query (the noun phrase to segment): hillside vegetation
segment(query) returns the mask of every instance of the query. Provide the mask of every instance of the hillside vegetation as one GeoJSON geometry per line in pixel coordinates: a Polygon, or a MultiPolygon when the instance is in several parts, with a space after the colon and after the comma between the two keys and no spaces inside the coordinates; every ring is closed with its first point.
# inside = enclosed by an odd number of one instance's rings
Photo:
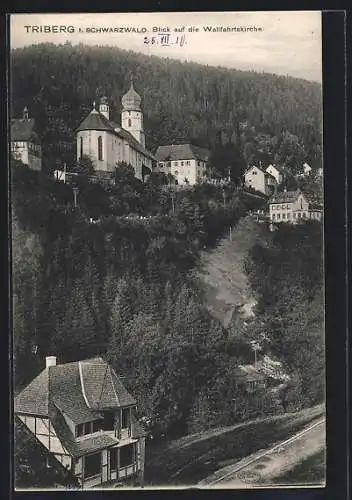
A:
{"type": "Polygon", "coordinates": [[[74,161],[74,129],[90,110],[92,100],[101,93],[113,98],[112,117],[118,119],[121,95],[126,91],[131,71],[135,74],[136,86],[143,98],[147,142],[152,149],[161,144],[191,139],[212,149],[212,161],[219,175],[226,173],[229,165],[235,178],[246,164],[255,159],[279,161],[295,172],[304,158],[319,167],[320,129],[320,86],[305,81],[157,59],[112,48],[45,44],[12,51],[12,114],[18,116],[26,103],[37,120],[44,148],[44,173],[34,172],[14,160],[12,167],[13,313],[15,379],[16,390],[28,382],[43,368],[45,355],[57,355],[59,364],[100,354],[109,361],[137,399],[141,415],[147,415],[153,423],[153,434],[171,436],[231,423],[254,414],[285,410],[290,399],[297,405],[310,405],[324,399],[322,224],[310,221],[296,228],[283,227],[266,238],[259,226],[242,219],[261,199],[244,195],[234,181],[223,187],[206,183],[172,193],[159,174],[152,174],[145,184],[135,178],[132,167],[120,164],[113,174],[115,184],[107,187],[93,182],[83,170],[78,176],[78,207],[73,206],[72,185],[55,182],[45,174],[62,161],[74,161]],[[249,340],[259,339],[264,353],[270,353],[282,360],[296,383],[285,394],[280,409],[270,394],[249,396],[237,386],[236,366],[253,361],[249,340]],[[255,318],[246,326],[236,308],[228,318],[228,308],[243,302],[241,295],[256,298],[255,318]],[[219,244],[232,226],[233,242],[219,244]],[[205,289],[199,282],[199,274],[206,283],[205,289]]]}
{"type": "Polygon", "coordinates": [[[128,90],[130,74],[134,74],[136,87],[142,98],[147,146],[153,151],[160,145],[192,140],[196,144],[210,148],[212,152],[212,162],[220,174],[227,174],[229,166],[235,178],[247,163],[254,161],[270,162],[275,161],[294,171],[299,170],[305,160],[315,168],[321,165],[321,86],[317,83],[287,77],[208,66],[148,56],[110,47],[72,46],[68,43],[63,45],[41,44],[11,51],[12,116],[20,116],[25,105],[29,106],[30,114],[36,118],[43,142],[44,168],[52,170],[56,162],[74,161],[74,132],[83,118],[91,111],[93,101],[105,94],[111,103],[111,117],[119,123],[121,97],[128,90]]]}

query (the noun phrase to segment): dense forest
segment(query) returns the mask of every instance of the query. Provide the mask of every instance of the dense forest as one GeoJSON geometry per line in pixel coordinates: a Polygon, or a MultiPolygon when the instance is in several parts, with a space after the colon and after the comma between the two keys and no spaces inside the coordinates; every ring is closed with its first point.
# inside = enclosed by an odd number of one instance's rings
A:
{"type": "Polygon", "coordinates": [[[121,97],[128,90],[130,74],[134,74],[135,86],[142,98],[147,146],[153,153],[159,145],[188,141],[209,148],[212,152],[211,163],[219,175],[227,175],[229,167],[233,178],[237,177],[248,163],[259,161],[263,163],[275,162],[297,173],[306,160],[314,169],[321,166],[321,87],[318,83],[270,74],[262,74],[158,58],[110,47],[92,47],[66,45],[41,44],[13,50],[11,56],[12,117],[20,117],[25,104],[29,107],[31,116],[35,117],[43,143],[44,169],[52,170],[57,163],[74,161],[75,129],[91,109],[93,101],[106,94],[110,102],[112,118],[119,122],[121,97]]]}
{"type": "MultiPolygon", "coordinates": [[[[13,159],[12,165],[13,313],[15,384],[17,391],[43,368],[45,355],[57,355],[60,363],[100,354],[107,358],[137,398],[141,415],[150,417],[156,434],[174,435],[218,425],[226,425],[246,416],[250,396],[239,391],[234,372],[239,363],[253,362],[250,340],[260,339],[262,351],[282,360],[293,381],[283,396],[281,410],[290,398],[300,405],[310,405],[323,399],[323,319],[322,224],[311,221],[294,228],[283,227],[267,235],[267,241],[250,250],[245,269],[258,304],[254,321],[247,323],[236,312],[227,329],[209,313],[196,278],[202,250],[213,249],[229,227],[264,203],[262,199],[240,190],[235,180],[249,162],[275,162],[297,174],[305,160],[315,168],[321,167],[321,89],[318,84],[293,78],[224,69],[149,57],[115,48],[43,44],[11,51],[12,116],[20,116],[26,104],[35,119],[43,144],[43,172],[34,172],[13,159]],[[131,72],[143,101],[147,146],[153,151],[160,145],[187,140],[211,149],[211,163],[217,176],[227,175],[230,168],[232,181],[224,186],[208,183],[176,191],[156,172],[143,183],[134,177],[132,167],[121,163],[114,173],[114,185],[107,186],[92,181],[88,174],[91,166],[75,164],[74,130],[91,109],[92,101],[106,94],[111,102],[112,119],[119,121],[121,95],[128,89],[131,72]],[[55,181],[46,174],[65,161],[77,172],[78,202],[75,207],[72,186],[55,181]]],[[[322,197],[315,183],[307,186],[313,199],[322,197]]],[[[268,404],[261,404],[260,413],[274,410],[268,393],[268,404]]]]}
{"type": "MultiPolygon", "coordinates": [[[[254,291],[258,297],[258,318],[247,331],[240,316],[235,315],[227,330],[208,313],[195,277],[201,249],[214,247],[228,226],[233,225],[259,202],[231,184],[225,188],[207,184],[176,192],[174,201],[156,174],[143,184],[135,178],[130,168],[122,166],[116,170],[116,185],[104,187],[90,182],[83,173],[78,181],[80,188],[77,207],[73,206],[72,187],[52,180],[42,173],[32,171],[14,160],[12,168],[13,186],[13,315],[15,379],[17,389],[27,383],[42,369],[45,355],[56,354],[60,363],[100,354],[107,358],[137,398],[141,415],[152,418],[156,432],[171,435],[231,422],[238,417],[232,401],[237,400],[237,411],[244,415],[240,402],[248,406],[248,395],[238,392],[234,375],[237,364],[253,362],[250,341],[254,334],[259,338],[268,331],[268,342],[263,342],[264,352],[271,353],[283,360],[297,381],[291,391],[302,404],[310,404],[322,399],[321,387],[310,386],[308,371],[315,362],[316,385],[323,377],[322,312],[321,227],[319,223],[305,224],[299,229],[281,229],[272,235],[269,231],[267,246],[252,249],[246,268],[254,291]]],[[[268,411],[273,409],[269,395],[268,411]]]]}

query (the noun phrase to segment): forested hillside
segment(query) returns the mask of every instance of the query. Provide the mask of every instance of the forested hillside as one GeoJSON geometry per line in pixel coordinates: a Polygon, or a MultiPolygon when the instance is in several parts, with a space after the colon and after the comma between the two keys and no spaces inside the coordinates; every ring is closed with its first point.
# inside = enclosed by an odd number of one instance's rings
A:
{"type": "Polygon", "coordinates": [[[191,140],[212,150],[212,162],[222,175],[231,166],[233,177],[237,176],[247,163],[259,160],[263,162],[275,161],[288,167],[295,173],[305,160],[315,168],[321,165],[321,87],[317,83],[269,74],[262,74],[182,62],[143,55],[110,47],[72,46],[68,43],[63,45],[41,44],[11,51],[12,116],[20,116],[25,105],[29,106],[30,112],[37,120],[43,143],[45,168],[51,170],[55,162],[74,161],[74,130],[91,109],[93,100],[105,94],[112,104],[112,117],[119,122],[121,97],[128,90],[130,74],[134,74],[136,87],[142,98],[147,146],[153,151],[159,145],[191,140]]]}
{"type": "MultiPolygon", "coordinates": [[[[117,185],[104,188],[80,178],[79,206],[73,207],[72,187],[51,180],[45,175],[13,162],[13,315],[15,382],[17,388],[27,383],[43,368],[45,355],[57,355],[59,364],[99,354],[108,359],[136,397],[141,414],[151,418],[158,433],[177,434],[214,425],[225,425],[248,414],[241,404],[252,404],[248,395],[237,391],[235,369],[239,364],[254,362],[249,342],[253,338],[263,339],[263,351],[277,356],[297,378],[293,391],[296,399],[307,405],[321,400],[324,362],[322,338],[322,238],[320,222],[303,224],[301,229],[281,229],[272,235],[268,231],[266,244],[252,247],[245,269],[248,281],[258,302],[257,315],[247,330],[240,316],[235,314],[226,329],[207,310],[203,292],[195,277],[201,264],[200,253],[204,247],[213,248],[230,225],[235,228],[240,218],[251,208],[251,199],[233,186],[227,186],[226,206],[223,201],[223,188],[210,185],[201,185],[178,193],[172,206],[169,194],[153,175],[144,185],[126,168],[117,168],[117,185]],[[96,223],[89,222],[92,213],[100,220],[96,223]],[[315,385],[309,383],[313,366],[315,385]]],[[[272,411],[273,399],[268,395],[268,401],[259,412],[272,411]]],[[[253,405],[261,402],[254,393],[253,405]]]]}

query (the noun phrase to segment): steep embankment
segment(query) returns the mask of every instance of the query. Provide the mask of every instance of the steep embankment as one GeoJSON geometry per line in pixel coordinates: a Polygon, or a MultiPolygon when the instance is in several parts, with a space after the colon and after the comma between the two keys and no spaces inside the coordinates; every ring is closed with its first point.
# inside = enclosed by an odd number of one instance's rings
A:
{"type": "Polygon", "coordinates": [[[201,270],[198,276],[201,286],[205,293],[206,306],[210,312],[227,327],[235,307],[243,307],[245,312],[250,313],[251,309],[255,303],[255,299],[249,287],[247,277],[244,271],[244,262],[250,248],[258,242],[263,244],[269,240],[270,234],[265,224],[260,223],[248,216],[239,221],[238,225],[232,230],[232,234],[224,238],[214,250],[203,252],[201,258],[201,270]]]}

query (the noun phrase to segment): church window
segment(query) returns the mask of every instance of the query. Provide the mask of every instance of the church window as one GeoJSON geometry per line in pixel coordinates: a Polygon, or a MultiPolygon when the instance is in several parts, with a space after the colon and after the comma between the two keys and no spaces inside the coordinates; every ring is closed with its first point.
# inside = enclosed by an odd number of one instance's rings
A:
{"type": "Polygon", "coordinates": [[[103,143],[102,136],[99,136],[98,139],[98,160],[103,160],[103,143]]]}
{"type": "Polygon", "coordinates": [[[80,157],[82,160],[83,156],[83,137],[80,137],[80,157]]]}
{"type": "Polygon", "coordinates": [[[132,123],[130,117],[128,120],[128,127],[131,127],[132,123]]]}

